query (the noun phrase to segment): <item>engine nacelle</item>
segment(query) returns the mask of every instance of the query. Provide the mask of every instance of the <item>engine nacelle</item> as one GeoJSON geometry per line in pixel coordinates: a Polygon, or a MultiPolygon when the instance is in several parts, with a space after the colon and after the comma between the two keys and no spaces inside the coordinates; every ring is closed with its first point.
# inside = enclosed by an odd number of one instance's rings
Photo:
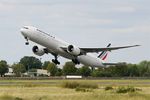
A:
{"type": "Polygon", "coordinates": [[[39,46],[34,46],[32,49],[33,53],[36,55],[41,56],[45,54],[45,50],[42,48],[37,47],[39,46]]]}
{"type": "Polygon", "coordinates": [[[81,52],[79,48],[72,45],[69,45],[67,49],[67,52],[71,54],[76,56],[80,55],[81,52]]]}

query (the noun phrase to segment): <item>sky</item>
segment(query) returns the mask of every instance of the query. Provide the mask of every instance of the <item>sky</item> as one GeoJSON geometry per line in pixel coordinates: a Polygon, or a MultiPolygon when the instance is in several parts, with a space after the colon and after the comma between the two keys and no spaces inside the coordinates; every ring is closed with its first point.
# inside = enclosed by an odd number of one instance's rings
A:
{"type": "MultiPolygon", "coordinates": [[[[122,46],[138,44],[142,46],[134,48],[120,50],[112,51],[109,55],[107,62],[117,62],[138,63],[143,60],[150,60],[150,45],[149,47],[150,39],[150,0],[0,0],[0,48],[1,46],[0,53],[0,60],[6,60],[10,64],[12,64],[19,61],[22,57],[27,56],[34,56],[42,59],[42,61],[54,59],[52,55],[46,55],[39,57],[33,54],[32,49],[33,46],[37,44],[33,43],[32,42],[29,46],[25,46],[25,41],[23,37],[20,32],[20,28],[26,25],[34,26],[52,35],[60,38],[66,41],[79,47],[107,47],[108,43],[112,43],[112,46],[122,46]]],[[[59,59],[62,63],[62,64],[68,60],[61,57],[59,59]]]]}

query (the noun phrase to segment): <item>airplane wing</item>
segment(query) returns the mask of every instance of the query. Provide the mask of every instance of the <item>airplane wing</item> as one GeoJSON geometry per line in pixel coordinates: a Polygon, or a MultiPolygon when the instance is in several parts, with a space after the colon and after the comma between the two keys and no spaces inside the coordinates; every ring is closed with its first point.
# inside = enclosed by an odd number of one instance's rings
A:
{"type": "MultiPolygon", "coordinates": [[[[130,46],[125,46],[117,47],[113,47],[99,48],[81,48],[80,47],[81,53],[92,53],[96,52],[96,53],[104,51],[109,51],[121,49],[134,47],[139,46],[141,45],[132,45],[130,46]]],[[[65,47],[61,47],[62,49],[66,51],[68,49],[65,47]]]]}
{"type": "Polygon", "coordinates": [[[90,53],[95,52],[108,51],[109,51],[121,49],[134,47],[139,46],[141,45],[133,45],[131,46],[125,46],[117,47],[113,47],[99,48],[79,48],[82,50],[86,52],[86,53],[90,52],[88,53],[92,52],[90,53]]]}
{"type": "Polygon", "coordinates": [[[47,55],[48,53],[55,54],[53,51],[47,48],[44,48],[44,51],[47,55]]]}

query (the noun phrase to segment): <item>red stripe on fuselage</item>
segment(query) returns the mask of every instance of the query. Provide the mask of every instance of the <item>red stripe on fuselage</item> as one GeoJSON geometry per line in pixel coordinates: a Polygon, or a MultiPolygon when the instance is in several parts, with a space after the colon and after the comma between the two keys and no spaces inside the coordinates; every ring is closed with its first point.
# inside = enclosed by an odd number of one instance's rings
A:
{"type": "Polygon", "coordinates": [[[105,60],[108,54],[108,53],[101,59],[104,60],[105,60]]]}

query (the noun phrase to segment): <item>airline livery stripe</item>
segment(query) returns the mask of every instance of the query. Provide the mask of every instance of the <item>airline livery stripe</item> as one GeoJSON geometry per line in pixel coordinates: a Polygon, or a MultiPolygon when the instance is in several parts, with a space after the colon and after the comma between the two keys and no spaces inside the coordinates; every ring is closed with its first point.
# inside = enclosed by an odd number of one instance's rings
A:
{"type": "Polygon", "coordinates": [[[97,57],[100,57],[101,59],[102,55],[107,51],[104,51],[97,57]]]}
{"type": "MultiPolygon", "coordinates": [[[[105,56],[105,54],[109,51],[105,51],[101,52],[99,56],[97,57],[99,58],[103,58],[101,57],[105,56]]],[[[112,45],[110,44],[109,43],[107,47],[110,47],[112,45]]]]}
{"type": "Polygon", "coordinates": [[[104,60],[105,60],[108,54],[107,54],[101,59],[104,60]]]}

